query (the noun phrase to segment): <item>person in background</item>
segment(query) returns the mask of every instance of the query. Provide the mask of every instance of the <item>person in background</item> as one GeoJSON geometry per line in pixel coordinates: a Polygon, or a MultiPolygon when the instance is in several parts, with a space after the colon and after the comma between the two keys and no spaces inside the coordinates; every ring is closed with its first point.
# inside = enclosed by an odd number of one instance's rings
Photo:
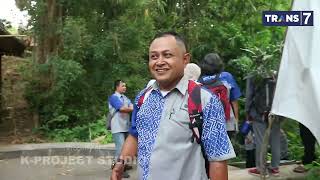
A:
{"type": "Polygon", "coordinates": [[[302,158],[302,164],[295,168],[294,169],[293,171],[299,173],[303,173],[308,171],[309,170],[305,168],[304,165],[311,164],[315,159],[316,161],[315,148],[316,139],[314,136],[308,128],[303,125],[304,124],[299,123],[300,136],[304,147],[304,154],[302,158]]]}
{"type": "Polygon", "coordinates": [[[246,151],[246,168],[251,168],[256,166],[255,163],[255,147],[254,138],[254,134],[252,130],[250,130],[248,134],[245,136],[244,143],[244,147],[246,151]]]}
{"type": "Polygon", "coordinates": [[[270,167],[268,167],[268,172],[263,169],[264,165],[260,158],[262,150],[263,144],[263,138],[269,123],[268,117],[271,107],[276,80],[275,75],[271,77],[265,78],[259,78],[253,75],[251,75],[246,77],[247,82],[246,87],[246,104],[245,104],[247,120],[251,121],[254,134],[254,140],[256,147],[255,163],[256,167],[248,170],[249,174],[261,176],[261,174],[267,176],[268,173],[274,176],[279,176],[280,154],[280,121],[281,117],[276,116],[271,129],[270,138],[271,152],[272,158],[270,167]]]}
{"type": "Polygon", "coordinates": [[[231,138],[236,131],[237,133],[238,129],[239,109],[238,100],[241,96],[241,92],[239,87],[233,76],[228,72],[224,71],[224,64],[222,60],[218,54],[214,53],[208,53],[200,63],[201,71],[201,77],[199,78],[199,82],[202,83],[208,82],[216,78],[218,78],[224,85],[228,90],[229,96],[229,100],[231,108],[230,113],[230,120],[226,121],[226,125],[229,137],[231,138]]]}
{"type": "MultiPolygon", "coordinates": [[[[117,79],[114,83],[115,92],[109,97],[108,102],[109,111],[113,114],[114,114],[111,120],[111,129],[113,140],[115,143],[115,148],[116,150],[115,155],[115,159],[118,159],[123,145],[128,134],[130,123],[130,114],[133,110],[133,105],[130,100],[130,99],[125,96],[124,94],[126,91],[126,84],[122,81],[117,79]]],[[[125,172],[123,177],[127,178],[129,177],[129,173],[125,172]]],[[[129,166],[127,166],[127,170],[128,169],[132,168],[129,166]]]]}

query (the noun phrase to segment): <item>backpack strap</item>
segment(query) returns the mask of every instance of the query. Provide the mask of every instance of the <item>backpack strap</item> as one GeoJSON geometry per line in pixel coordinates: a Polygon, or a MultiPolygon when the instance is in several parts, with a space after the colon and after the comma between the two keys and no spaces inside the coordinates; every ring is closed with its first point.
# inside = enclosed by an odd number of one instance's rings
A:
{"type": "Polygon", "coordinates": [[[199,145],[201,142],[202,129],[203,121],[203,116],[201,100],[201,86],[194,81],[193,80],[189,80],[188,87],[188,111],[190,120],[189,127],[192,130],[193,134],[193,139],[191,140],[196,140],[196,141],[199,145]]]}
{"type": "Polygon", "coordinates": [[[199,78],[199,82],[203,85],[208,85],[214,83],[219,80],[219,79],[221,75],[221,73],[217,73],[219,74],[215,74],[215,77],[209,80],[205,81],[204,80],[203,78],[199,78]]]}
{"type": "Polygon", "coordinates": [[[209,179],[209,162],[206,155],[204,145],[201,140],[201,138],[203,130],[203,116],[201,100],[201,84],[197,84],[194,80],[189,80],[188,87],[188,109],[190,121],[189,126],[193,133],[193,136],[192,141],[196,140],[197,143],[200,144],[201,148],[202,154],[205,160],[205,165],[206,173],[209,179]]]}
{"type": "Polygon", "coordinates": [[[138,109],[139,108],[141,107],[144,101],[146,94],[152,90],[152,88],[150,85],[142,94],[138,100],[137,105],[138,109]]]}

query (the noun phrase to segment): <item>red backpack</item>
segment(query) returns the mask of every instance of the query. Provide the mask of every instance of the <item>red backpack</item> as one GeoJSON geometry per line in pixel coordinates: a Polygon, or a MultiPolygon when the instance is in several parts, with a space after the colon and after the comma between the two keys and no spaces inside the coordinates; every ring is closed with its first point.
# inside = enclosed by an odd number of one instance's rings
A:
{"type": "Polygon", "coordinates": [[[229,91],[228,89],[219,78],[221,74],[217,74],[215,78],[207,81],[203,81],[203,79],[200,79],[200,83],[205,87],[215,94],[219,98],[223,105],[226,119],[227,121],[230,120],[230,114],[231,108],[229,96],[229,91]]]}

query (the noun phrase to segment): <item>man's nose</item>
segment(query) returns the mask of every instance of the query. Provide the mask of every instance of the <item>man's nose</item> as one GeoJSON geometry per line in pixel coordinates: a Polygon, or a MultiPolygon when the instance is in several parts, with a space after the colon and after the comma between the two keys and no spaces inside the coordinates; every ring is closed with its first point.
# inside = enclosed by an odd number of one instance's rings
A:
{"type": "Polygon", "coordinates": [[[161,66],[165,64],[165,61],[163,56],[160,56],[156,62],[156,65],[161,66]]]}

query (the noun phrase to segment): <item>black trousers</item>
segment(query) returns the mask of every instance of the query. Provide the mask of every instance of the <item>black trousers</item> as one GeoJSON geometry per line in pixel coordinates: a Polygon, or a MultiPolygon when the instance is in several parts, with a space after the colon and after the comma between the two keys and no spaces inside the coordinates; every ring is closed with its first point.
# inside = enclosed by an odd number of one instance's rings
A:
{"type": "Polygon", "coordinates": [[[246,168],[249,168],[256,167],[255,160],[255,149],[251,150],[246,150],[246,168]]]}
{"type": "Polygon", "coordinates": [[[304,148],[304,155],[302,161],[303,164],[309,164],[316,159],[315,150],[315,146],[316,140],[315,138],[308,128],[303,125],[304,124],[299,123],[300,134],[304,148]]]}

